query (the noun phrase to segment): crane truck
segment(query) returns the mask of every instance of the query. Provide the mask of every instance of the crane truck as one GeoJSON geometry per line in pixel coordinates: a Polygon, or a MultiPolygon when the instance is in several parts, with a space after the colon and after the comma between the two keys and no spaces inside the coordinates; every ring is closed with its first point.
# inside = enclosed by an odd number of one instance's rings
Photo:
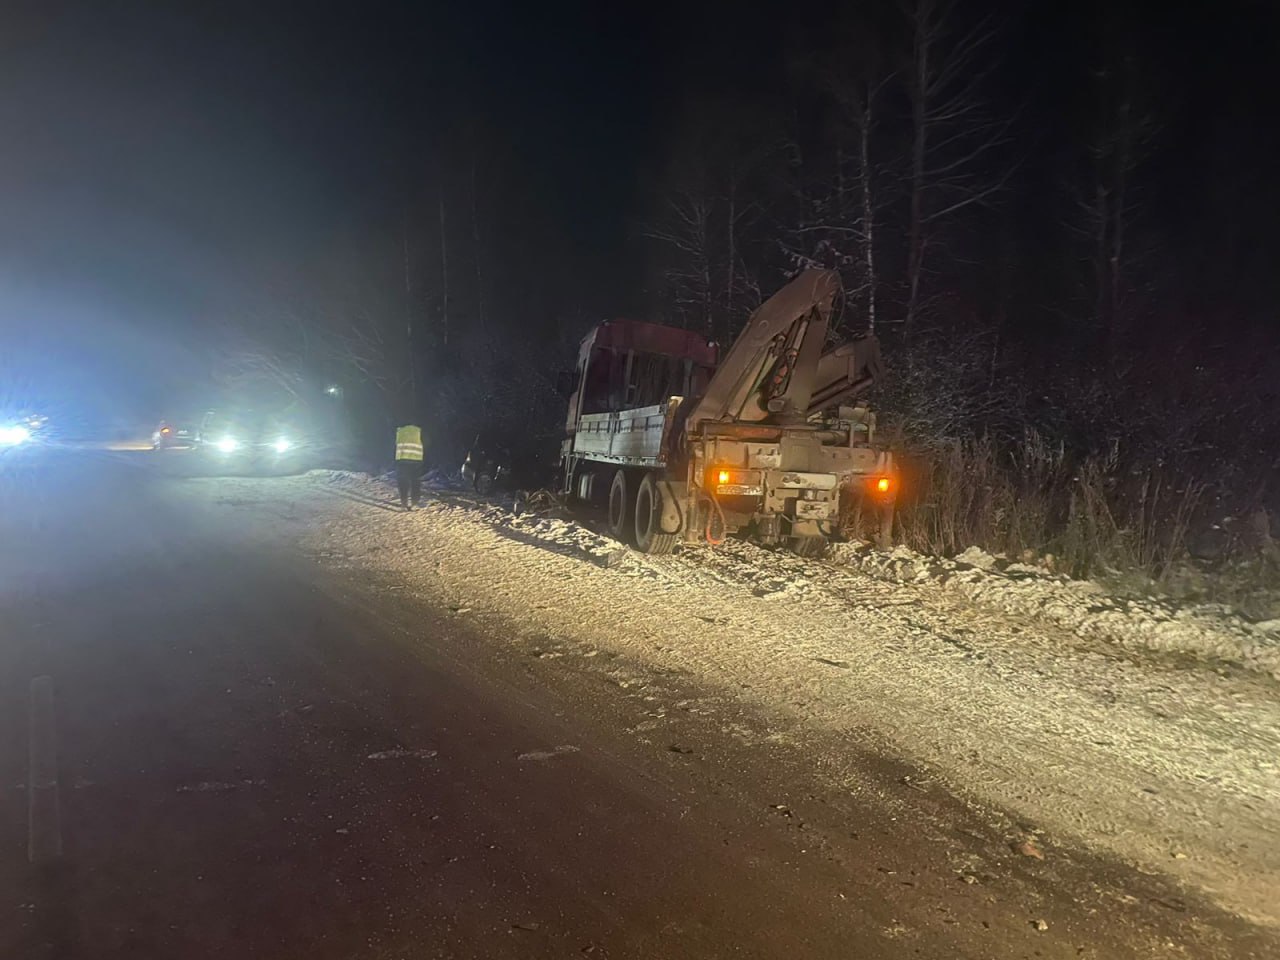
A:
{"type": "Polygon", "coordinates": [[[606,504],[609,532],[649,554],[669,553],[679,542],[719,542],[737,532],[765,544],[785,544],[804,556],[821,553],[838,529],[842,491],[856,498],[860,510],[870,506],[882,546],[889,537],[898,482],[891,451],[876,441],[874,413],[853,401],[883,375],[879,343],[871,334],[833,345],[827,342],[841,287],[836,271],[808,269],[770,297],[754,313],[721,362],[716,345],[695,332],[651,322],[614,320],[599,324],[581,341],[561,451],[563,491],[571,501],[606,504]]]}

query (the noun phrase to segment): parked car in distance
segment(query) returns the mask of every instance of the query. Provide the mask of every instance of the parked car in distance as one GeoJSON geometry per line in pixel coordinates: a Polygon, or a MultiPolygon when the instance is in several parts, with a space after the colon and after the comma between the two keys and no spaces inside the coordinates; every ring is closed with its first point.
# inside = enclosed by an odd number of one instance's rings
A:
{"type": "Polygon", "coordinates": [[[152,448],[157,451],[177,449],[191,449],[196,446],[198,439],[198,427],[189,421],[165,419],[161,421],[152,435],[152,448]]]}

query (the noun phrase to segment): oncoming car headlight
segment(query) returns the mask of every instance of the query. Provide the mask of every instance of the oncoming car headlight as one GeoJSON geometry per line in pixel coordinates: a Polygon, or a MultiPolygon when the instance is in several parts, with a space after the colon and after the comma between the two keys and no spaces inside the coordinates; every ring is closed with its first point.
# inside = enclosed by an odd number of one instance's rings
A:
{"type": "Polygon", "coordinates": [[[215,447],[221,452],[229,454],[236,451],[239,446],[239,442],[234,437],[226,436],[216,441],[215,447]]]}

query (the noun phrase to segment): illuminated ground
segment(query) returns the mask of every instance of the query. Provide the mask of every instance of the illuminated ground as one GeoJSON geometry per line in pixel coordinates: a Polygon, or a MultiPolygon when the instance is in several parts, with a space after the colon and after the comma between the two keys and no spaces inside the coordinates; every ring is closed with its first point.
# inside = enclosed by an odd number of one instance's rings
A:
{"type": "MultiPolygon", "coordinates": [[[[640,678],[618,654],[557,635],[552,615],[530,616],[540,639],[504,619],[492,599],[512,558],[494,554],[491,583],[448,576],[449,597],[355,564],[335,564],[288,530],[319,531],[329,501],[377,531],[359,549],[431,541],[429,514],[403,517],[376,497],[309,490],[297,481],[185,481],[161,474],[150,454],[79,451],[11,464],[0,479],[0,867],[0,957],[350,958],[355,957],[1269,957],[1276,941],[1161,879],[1036,838],[1035,824],[1000,823],[955,799],[917,766],[862,749],[853,724],[843,739],[822,728],[785,736],[751,704],[683,669],[640,678]],[[61,834],[63,857],[30,865],[28,684],[41,674],[54,678],[60,806],[53,824],[47,807],[34,815],[40,837],[61,834]],[[841,750],[840,787],[815,763],[841,750]]],[[[575,573],[538,545],[516,560],[558,581],[575,573]]],[[[655,628],[652,644],[699,643],[699,635],[655,628]]],[[[737,629],[703,610],[709,639],[737,629]]],[[[673,603],[668,585],[653,579],[655,603],[673,603]]]]}

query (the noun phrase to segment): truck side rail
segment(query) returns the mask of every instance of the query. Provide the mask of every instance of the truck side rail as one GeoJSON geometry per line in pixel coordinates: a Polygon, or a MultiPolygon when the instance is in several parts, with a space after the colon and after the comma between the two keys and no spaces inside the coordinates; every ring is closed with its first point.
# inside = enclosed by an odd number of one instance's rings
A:
{"type": "Polygon", "coordinates": [[[672,397],[664,403],[626,410],[583,415],[579,418],[571,449],[573,455],[590,460],[622,464],[659,467],[666,465],[672,421],[682,398],[672,397]]]}

